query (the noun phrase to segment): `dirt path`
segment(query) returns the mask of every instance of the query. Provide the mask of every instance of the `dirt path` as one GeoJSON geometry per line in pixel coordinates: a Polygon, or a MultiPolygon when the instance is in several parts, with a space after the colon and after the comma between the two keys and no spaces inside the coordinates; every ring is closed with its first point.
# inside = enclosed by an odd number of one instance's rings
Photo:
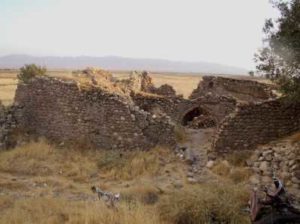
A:
{"type": "Polygon", "coordinates": [[[212,143],[212,139],[215,129],[211,128],[206,129],[185,129],[188,136],[188,141],[179,145],[179,147],[185,150],[184,155],[185,153],[185,158],[189,164],[187,172],[187,177],[189,182],[205,182],[207,179],[207,171],[205,167],[207,162],[207,152],[211,147],[212,143]]]}

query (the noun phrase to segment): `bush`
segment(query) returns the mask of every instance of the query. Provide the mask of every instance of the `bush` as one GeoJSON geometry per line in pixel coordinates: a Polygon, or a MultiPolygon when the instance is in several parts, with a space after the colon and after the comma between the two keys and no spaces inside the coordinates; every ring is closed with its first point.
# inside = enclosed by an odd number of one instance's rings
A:
{"type": "Polygon", "coordinates": [[[149,185],[143,185],[142,183],[142,185],[127,189],[121,192],[123,202],[134,204],[148,205],[152,205],[156,203],[159,199],[160,189],[154,187],[149,185]]]}
{"type": "Polygon", "coordinates": [[[187,133],[186,133],[185,129],[181,126],[176,126],[174,132],[175,130],[175,137],[177,141],[177,142],[182,143],[186,142],[188,139],[187,133]]]}
{"type": "Polygon", "coordinates": [[[230,172],[229,177],[234,183],[242,183],[240,182],[248,181],[252,173],[250,169],[249,168],[239,167],[235,167],[237,168],[233,168],[230,172]]]}
{"type": "Polygon", "coordinates": [[[252,154],[252,152],[250,151],[243,150],[245,151],[237,151],[230,153],[227,157],[227,159],[231,165],[236,166],[245,166],[246,164],[247,159],[249,159],[252,154]]]}
{"type": "Polygon", "coordinates": [[[28,83],[31,79],[36,77],[39,76],[45,75],[47,70],[46,69],[45,67],[41,67],[34,64],[28,64],[30,65],[26,65],[21,68],[20,69],[20,73],[18,75],[18,79],[24,83],[28,83]]]}
{"type": "Polygon", "coordinates": [[[158,174],[161,167],[160,166],[159,158],[164,156],[159,155],[170,152],[166,149],[155,148],[147,152],[142,151],[140,152],[131,152],[109,151],[105,152],[99,159],[97,163],[98,168],[103,172],[107,178],[112,179],[116,179],[131,180],[139,176],[144,175],[154,175],[158,174]]]}
{"type": "Polygon", "coordinates": [[[212,168],[212,172],[220,176],[224,177],[228,177],[229,173],[230,173],[231,167],[229,163],[225,160],[223,161],[218,161],[212,168]]]}
{"type": "Polygon", "coordinates": [[[158,210],[162,219],[171,223],[178,224],[187,224],[210,223],[249,223],[249,218],[240,210],[247,204],[248,196],[247,191],[243,185],[239,185],[227,183],[221,183],[203,185],[200,187],[198,186],[194,188],[185,189],[171,193],[169,197],[165,198],[161,202],[158,210]]]}

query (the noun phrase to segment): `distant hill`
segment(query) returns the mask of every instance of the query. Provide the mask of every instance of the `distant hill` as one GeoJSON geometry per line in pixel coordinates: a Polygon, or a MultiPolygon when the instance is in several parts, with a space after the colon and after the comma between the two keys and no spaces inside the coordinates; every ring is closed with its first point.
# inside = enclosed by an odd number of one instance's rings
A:
{"type": "Polygon", "coordinates": [[[240,75],[247,74],[247,70],[242,68],[234,67],[214,63],[200,62],[192,62],[174,61],[159,59],[140,59],[111,56],[103,57],[91,57],[87,56],[73,57],[37,57],[26,55],[9,55],[0,57],[0,68],[7,68],[12,69],[21,67],[25,64],[33,63],[45,66],[49,69],[79,69],[87,67],[100,67],[111,70],[144,70],[162,72],[206,73],[223,74],[236,74],[240,75]]]}

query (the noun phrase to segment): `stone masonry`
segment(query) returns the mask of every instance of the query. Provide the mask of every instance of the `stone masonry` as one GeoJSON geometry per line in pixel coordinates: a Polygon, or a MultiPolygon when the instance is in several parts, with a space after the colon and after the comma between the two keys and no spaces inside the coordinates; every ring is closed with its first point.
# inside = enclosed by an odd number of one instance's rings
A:
{"type": "Polygon", "coordinates": [[[0,150],[2,149],[6,149],[14,146],[14,138],[16,134],[16,130],[17,124],[16,119],[15,119],[18,115],[19,108],[14,106],[6,107],[3,106],[0,101],[0,150]]]}
{"type": "Polygon", "coordinates": [[[272,176],[274,175],[283,180],[284,184],[289,187],[296,189],[300,189],[300,155],[299,151],[300,145],[299,143],[295,143],[291,144],[288,140],[268,144],[267,146],[259,146],[254,152],[251,158],[247,162],[248,166],[253,170],[254,176],[250,179],[253,184],[262,183],[272,183],[272,176]]]}
{"type": "Polygon", "coordinates": [[[236,150],[254,149],[258,145],[267,143],[271,141],[288,135],[300,130],[300,104],[292,104],[287,102],[283,99],[279,99],[275,100],[272,100],[261,103],[243,104],[238,105],[234,112],[227,116],[220,125],[214,142],[214,150],[219,153],[224,153],[236,150]]]}
{"type": "Polygon", "coordinates": [[[174,145],[175,143],[173,131],[174,127],[168,120],[163,117],[155,117],[151,114],[136,107],[127,95],[110,90],[91,85],[87,86],[82,86],[77,82],[73,80],[67,80],[65,81],[54,78],[43,77],[32,80],[29,84],[19,84],[16,93],[15,100],[15,104],[22,108],[22,116],[18,118],[18,128],[32,136],[45,137],[54,142],[72,144],[83,144],[94,148],[107,149],[114,149],[116,148],[125,150],[138,149],[148,149],[158,144],[174,145]]]}
{"type": "Polygon", "coordinates": [[[224,118],[234,110],[236,106],[236,102],[234,99],[226,97],[209,95],[199,97],[199,98],[192,100],[185,99],[181,97],[163,96],[150,94],[138,93],[132,94],[132,98],[136,105],[137,105],[144,110],[157,115],[164,114],[168,115],[173,121],[179,124],[183,124],[184,117],[190,112],[198,109],[204,113],[198,114],[199,117],[202,114],[211,116],[218,122],[222,121],[224,118]]]}
{"type": "Polygon", "coordinates": [[[0,107],[0,148],[7,148],[13,145],[15,132],[23,133],[27,136],[43,137],[60,144],[84,144],[94,148],[113,149],[148,149],[156,145],[175,145],[174,125],[185,125],[192,128],[203,128],[215,126],[217,131],[214,139],[213,148],[218,153],[225,153],[235,150],[254,149],[257,145],[266,143],[294,132],[300,130],[300,105],[286,103],[281,99],[272,99],[272,86],[252,81],[210,76],[204,77],[188,100],[177,94],[171,86],[166,85],[156,88],[147,72],[138,73],[134,72],[129,79],[115,80],[110,73],[102,70],[88,69],[76,73],[73,79],[62,79],[46,77],[35,78],[27,84],[19,84],[16,93],[14,105],[8,108],[0,107]]]}
{"type": "Polygon", "coordinates": [[[264,101],[275,97],[272,90],[276,88],[274,86],[250,80],[244,80],[225,77],[208,76],[204,76],[203,81],[199,82],[198,87],[191,93],[190,99],[195,99],[208,93],[216,94],[216,95],[232,97],[240,101],[253,102],[264,101]]]}

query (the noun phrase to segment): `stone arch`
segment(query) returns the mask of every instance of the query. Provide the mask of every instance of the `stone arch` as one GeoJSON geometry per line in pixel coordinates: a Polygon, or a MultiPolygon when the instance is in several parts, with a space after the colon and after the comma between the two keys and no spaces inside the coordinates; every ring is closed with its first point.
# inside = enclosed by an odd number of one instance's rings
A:
{"type": "Polygon", "coordinates": [[[197,106],[195,107],[194,107],[188,110],[183,114],[181,119],[181,123],[183,126],[187,125],[188,122],[193,120],[194,118],[199,116],[202,115],[208,115],[209,113],[204,108],[197,106]]]}
{"type": "Polygon", "coordinates": [[[210,113],[210,110],[205,108],[206,107],[200,106],[198,105],[191,108],[184,113],[183,114],[181,117],[181,118],[180,122],[182,126],[187,126],[188,128],[197,129],[208,128],[217,126],[217,121],[214,115],[210,113]]]}

